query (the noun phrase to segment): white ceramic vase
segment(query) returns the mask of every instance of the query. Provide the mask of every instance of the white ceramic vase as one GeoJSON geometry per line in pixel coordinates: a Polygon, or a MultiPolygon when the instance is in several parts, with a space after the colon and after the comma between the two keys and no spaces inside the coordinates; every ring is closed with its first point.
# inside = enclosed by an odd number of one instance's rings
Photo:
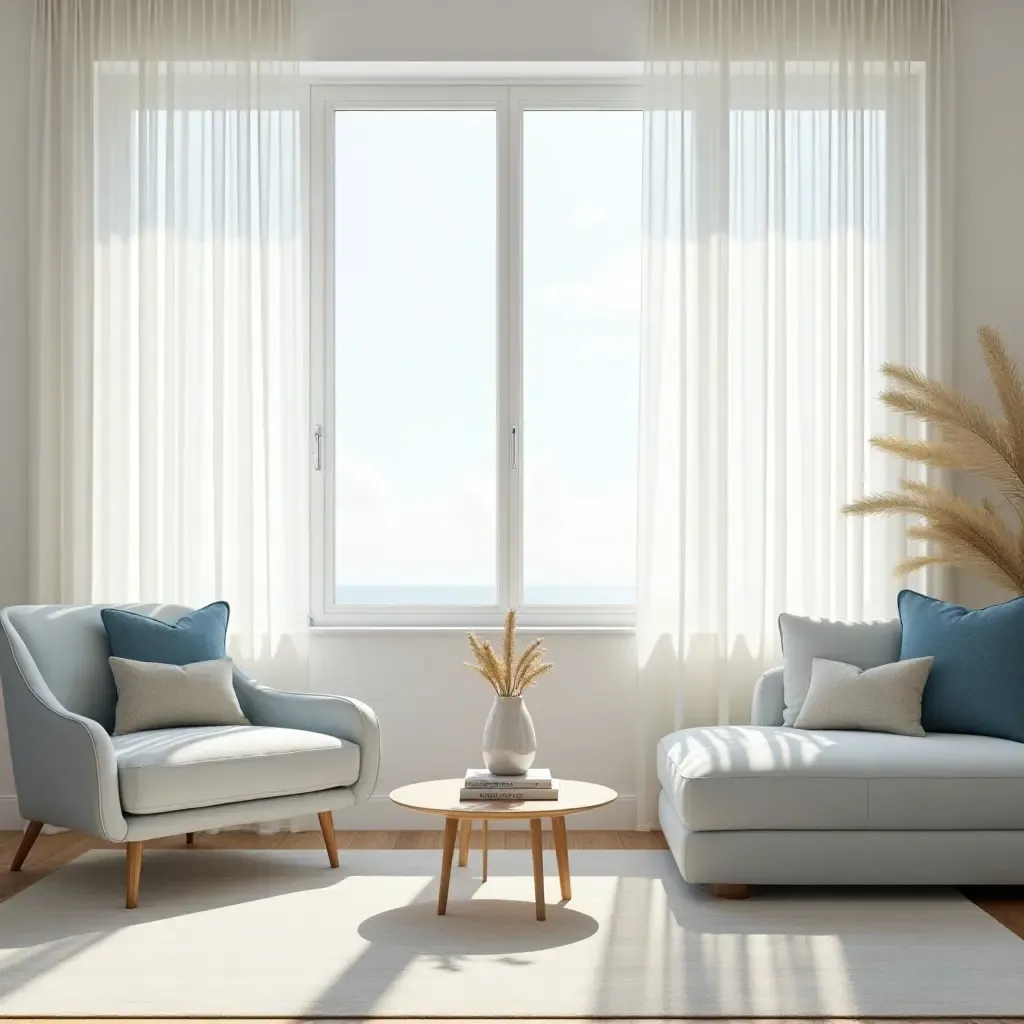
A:
{"type": "Polygon", "coordinates": [[[504,697],[496,696],[485,724],[483,736],[483,756],[485,767],[494,775],[522,775],[532,766],[536,753],[536,736],[532,720],[522,697],[504,697]]]}

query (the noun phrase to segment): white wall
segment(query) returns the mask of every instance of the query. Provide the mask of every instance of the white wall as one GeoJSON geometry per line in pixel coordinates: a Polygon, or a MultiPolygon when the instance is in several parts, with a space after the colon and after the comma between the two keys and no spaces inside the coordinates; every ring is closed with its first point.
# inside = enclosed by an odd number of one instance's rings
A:
{"type": "Polygon", "coordinates": [[[504,60],[618,60],[641,59],[646,35],[646,0],[297,0],[296,24],[301,56],[310,60],[452,60],[475,61],[504,60]]]}
{"type": "MultiPolygon", "coordinates": [[[[469,654],[462,631],[317,637],[311,646],[311,689],[346,693],[372,704],[381,724],[384,752],[377,797],[346,815],[347,828],[432,827],[440,823],[391,806],[386,794],[399,785],[424,779],[461,775],[465,768],[480,764],[481,734],[493,695],[485,681],[461,666],[469,654]]],[[[547,634],[546,649],[556,668],[529,692],[528,705],[538,736],[538,762],[562,777],[579,778],[612,786],[623,795],[616,804],[571,822],[581,827],[635,827],[633,717],[636,659],[632,635],[547,634]]],[[[524,633],[524,644],[535,635],[524,633]]]]}
{"type": "MultiPolygon", "coordinates": [[[[956,47],[956,143],[954,305],[956,349],[953,366],[956,383],[987,398],[982,367],[972,341],[977,325],[986,321],[1001,327],[1014,350],[1024,360],[1024,134],[1018,129],[1024,97],[1024,63],[1018,56],[1024,33],[1024,0],[953,0],[956,47]]],[[[471,60],[514,59],[635,59],[643,53],[645,0],[297,0],[300,44],[306,59],[471,60]]],[[[385,747],[379,799],[351,814],[349,827],[395,827],[411,821],[389,807],[386,791],[403,781],[457,772],[478,759],[479,736],[488,705],[487,690],[460,667],[466,652],[461,634],[374,634],[317,636],[312,643],[311,687],[365,698],[381,715],[385,747]]],[[[25,101],[31,0],[0,0],[0,271],[0,603],[26,599],[27,457],[30,441],[26,417],[27,118],[25,101]]],[[[540,742],[540,759],[561,774],[583,776],[615,786],[628,799],[580,824],[627,826],[632,822],[634,645],[630,636],[559,634],[549,637],[549,648],[558,668],[529,698],[540,742]]],[[[0,828],[13,824],[12,785],[4,738],[0,738],[0,828]]],[[[992,594],[964,579],[957,590],[964,601],[983,601],[992,594]]]]}
{"type": "MultiPolygon", "coordinates": [[[[1019,0],[955,0],[954,23],[956,78],[954,225],[954,349],[953,372],[957,386],[986,403],[995,401],[975,339],[978,326],[987,323],[999,328],[1012,352],[1024,363],[1024,134],[1021,130],[1021,110],[1024,103],[1024,65],[1019,48],[1024,37],[1024,3],[1019,0]]],[[[981,606],[1010,596],[962,572],[956,580],[956,599],[969,606],[981,606]]],[[[966,480],[960,488],[971,495],[976,489],[966,480]]]]}
{"type": "MultiPolygon", "coordinates": [[[[28,465],[27,392],[27,252],[28,162],[25,154],[28,132],[27,100],[29,40],[32,6],[28,0],[0,0],[0,138],[4,139],[0,149],[0,607],[27,599],[28,465]]],[[[0,727],[0,829],[15,812],[6,728],[0,727]]]]}

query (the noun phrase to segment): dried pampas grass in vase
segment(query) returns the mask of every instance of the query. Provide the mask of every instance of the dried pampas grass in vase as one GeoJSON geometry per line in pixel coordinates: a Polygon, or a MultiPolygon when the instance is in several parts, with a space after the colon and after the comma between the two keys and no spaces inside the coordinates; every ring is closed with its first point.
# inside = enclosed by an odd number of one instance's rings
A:
{"type": "Polygon", "coordinates": [[[489,642],[479,640],[472,632],[467,638],[475,659],[474,663],[466,662],[466,666],[487,680],[495,691],[495,699],[484,728],[483,755],[487,770],[496,775],[522,775],[529,769],[536,755],[536,737],[532,721],[523,699],[524,691],[536,684],[537,680],[554,667],[543,660],[545,652],[542,639],[533,640],[516,659],[517,613],[510,609],[505,617],[502,657],[497,654],[489,642]]]}

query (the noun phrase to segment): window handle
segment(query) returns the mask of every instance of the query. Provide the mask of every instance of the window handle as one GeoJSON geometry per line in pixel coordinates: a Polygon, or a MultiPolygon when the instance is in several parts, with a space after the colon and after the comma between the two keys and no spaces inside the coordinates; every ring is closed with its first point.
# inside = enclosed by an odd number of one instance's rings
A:
{"type": "Polygon", "coordinates": [[[317,471],[322,470],[322,446],[323,434],[321,424],[316,424],[313,436],[313,469],[317,471]]]}
{"type": "Polygon", "coordinates": [[[518,471],[518,428],[514,424],[511,428],[511,467],[513,472],[518,471]]]}

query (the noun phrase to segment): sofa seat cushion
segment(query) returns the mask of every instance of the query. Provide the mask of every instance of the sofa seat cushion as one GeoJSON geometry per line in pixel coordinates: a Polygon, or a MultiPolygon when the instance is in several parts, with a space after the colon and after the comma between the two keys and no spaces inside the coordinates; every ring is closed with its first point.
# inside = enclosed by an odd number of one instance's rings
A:
{"type": "Polygon", "coordinates": [[[814,830],[833,829],[960,830],[1024,829],[1024,744],[988,737],[937,733],[919,737],[860,732],[799,730],[784,727],[728,726],[683,729],[665,736],[658,745],[657,766],[661,786],[681,822],[692,831],[771,829],[814,830]]]}
{"type": "Polygon", "coordinates": [[[327,735],[296,729],[249,726],[212,726],[152,730],[112,737],[117,762],[121,801],[125,814],[150,814],[311,792],[350,785],[359,777],[359,746],[327,735]]]}

